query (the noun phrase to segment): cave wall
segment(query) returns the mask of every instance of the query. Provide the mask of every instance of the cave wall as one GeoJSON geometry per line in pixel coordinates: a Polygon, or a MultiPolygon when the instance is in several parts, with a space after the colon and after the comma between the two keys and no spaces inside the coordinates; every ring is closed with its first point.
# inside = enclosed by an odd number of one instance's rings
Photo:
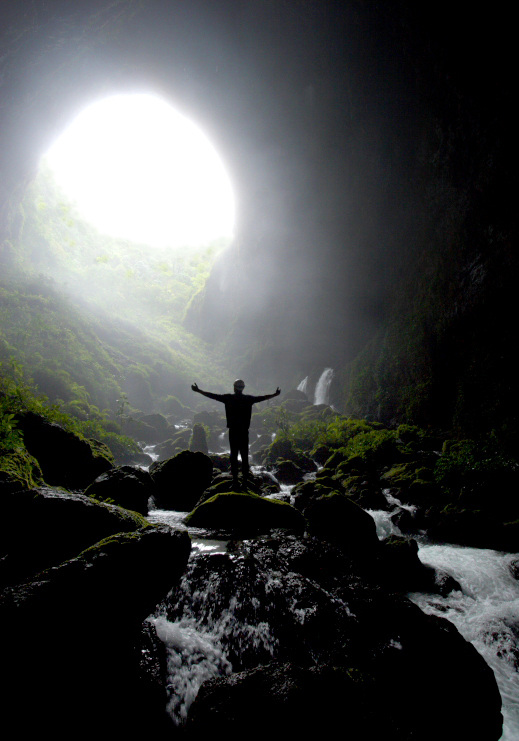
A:
{"type": "Polygon", "coordinates": [[[100,96],[123,91],[155,91],[178,106],[204,129],[222,155],[236,189],[238,217],[235,245],[219,260],[205,288],[194,300],[186,318],[187,326],[228,353],[251,382],[291,384],[320,367],[336,366],[335,400],[342,408],[390,420],[404,417],[448,423],[462,418],[459,388],[470,373],[476,390],[487,389],[487,421],[506,387],[502,372],[511,359],[506,353],[497,364],[497,349],[513,345],[515,310],[512,291],[517,273],[515,246],[515,143],[512,128],[512,25],[502,9],[480,18],[468,2],[443,3],[423,9],[410,2],[241,0],[176,2],[87,0],[81,4],[54,0],[3,5],[0,178],[0,241],[3,251],[16,224],[13,213],[42,153],[77,111],[100,96]],[[441,419],[431,414],[442,403],[441,419]]]}

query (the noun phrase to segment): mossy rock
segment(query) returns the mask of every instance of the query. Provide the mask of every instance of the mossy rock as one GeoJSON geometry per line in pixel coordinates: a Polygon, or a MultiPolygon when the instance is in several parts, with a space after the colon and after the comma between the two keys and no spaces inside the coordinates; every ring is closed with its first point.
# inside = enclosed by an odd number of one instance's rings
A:
{"type": "Polygon", "coordinates": [[[391,468],[382,475],[382,479],[392,486],[396,486],[400,488],[405,488],[411,485],[412,481],[416,478],[416,472],[418,464],[415,460],[414,462],[400,463],[391,467],[391,468]]]}
{"type": "Polygon", "coordinates": [[[0,485],[2,493],[30,489],[43,482],[42,472],[37,460],[24,449],[21,448],[17,450],[0,455],[0,485]]]}
{"type": "Polygon", "coordinates": [[[340,448],[334,451],[329,458],[325,461],[324,466],[325,468],[336,469],[350,457],[350,453],[344,448],[340,448]]]}
{"type": "Polygon", "coordinates": [[[217,494],[194,509],[185,519],[186,524],[197,527],[226,531],[235,534],[265,533],[276,528],[284,528],[296,530],[304,530],[305,524],[304,519],[299,511],[287,503],[276,500],[265,499],[255,494],[247,493],[230,492],[217,494]]]}
{"type": "Polygon", "coordinates": [[[3,514],[7,522],[12,522],[13,526],[4,530],[2,548],[2,559],[0,563],[0,584],[17,584],[38,572],[74,557],[80,552],[96,542],[115,533],[130,532],[150,526],[145,518],[136,512],[113,505],[99,502],[85,495],[42,487],[35,489],[17,492],[3,496],[3,514]]]}
{"type": "Polygon", "coordinates": [[[331,448],[327,445],[322,444],[314,446],[308,455],[320,465],[324,465],[325,461],[330,457],[331,453],[331,448]]]}
{"type": "Polygon", "coordinates": [[[115,464],[114,457],[109,447],[105,444],[94,438],[88,438],[87,441],[95,458],[100,457],[104,458],[109,461],[114,465],[115,464]]]}
{"type": "Polygon", "coordinates": [[[273,472],[280,483],[289,485],[298,483],[302,481],[304,477],[304,472],[295,462],[288,460],[277,460],[275,468],[273,472]]]}
{"type": "Polygon", "coordinates": [[[365,487],[360,489],[357,493],[353,494],[349,491],[352,500],[365,510],[379,510],[388,511],[392,508],[388,503],[386,498],[380,489],[376,488],[365,487]]]}

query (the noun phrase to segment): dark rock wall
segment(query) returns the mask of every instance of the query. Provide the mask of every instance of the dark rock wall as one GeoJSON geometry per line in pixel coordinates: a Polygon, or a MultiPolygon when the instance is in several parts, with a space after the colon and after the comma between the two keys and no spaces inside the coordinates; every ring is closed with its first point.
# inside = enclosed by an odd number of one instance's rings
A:
{"type": "Polygon", "coordinates": [[[223,156],[235,186],[238,210],[237,238],[187,312],[186,326],[232,353],[249,383],[291,385],[319,367],[336,366],[335,401],[358,414],[462,424],[505,423],[502,398],[509,393],[508,371],[515,324],[513,289],[518,268],[515,247],[515,136],[512,128],[512,20],[497,9],[479,17],[468,2],[440,3],[425,9],[410,2],[294,2],[244,0],[138,3],[93,1],[76,4],[56,0],[45,4],[27,3],[3,8],[2,147],[0,154],[0,240],[8,239],[16,228],[15,208],[40,154],[79,109],[99,96],[124,91],[156,91],[201,124],[223,156]],[[466,412],[485,393],[484,416],[466,412]]]}

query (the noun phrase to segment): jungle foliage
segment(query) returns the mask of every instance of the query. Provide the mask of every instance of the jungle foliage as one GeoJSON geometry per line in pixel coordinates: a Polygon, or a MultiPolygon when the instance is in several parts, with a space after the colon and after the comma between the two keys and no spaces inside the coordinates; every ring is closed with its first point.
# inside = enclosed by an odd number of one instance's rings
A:
{"type": "Polygon", "coordinates": [[[212,349],[183,328],[182,319],[187,303],[204,283],[214,257],[225,245],[222,241],[203,246],[198,250],[153,250],[148,246],[104,236],[83,220],[61,192],[43,165],[12,222],[11,239],[3,243],[0,254],[3,278],[0,282],[0,362],[9,363],[10,357],[23,368],[23,380],[38,394],[44,394],[52,404],[90,426],[102,415],[106,427],[108,416],[112,416],[112,434],[119,432],[115,419],[121,399],[126,399],[130,411],[161,411],[172,394],[184,403],[192,400],[189,386],[195,376],[208,385],[229,384],[230,376],[223,361],[214,361],[212,349]]]}

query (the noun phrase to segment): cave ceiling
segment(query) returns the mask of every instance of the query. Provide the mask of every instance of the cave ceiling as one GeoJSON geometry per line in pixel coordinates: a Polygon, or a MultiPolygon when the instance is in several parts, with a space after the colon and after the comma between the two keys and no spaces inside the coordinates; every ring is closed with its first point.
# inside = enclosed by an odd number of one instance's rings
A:
{"type": "MultiPolygon", "coordinates": [[[[336,2],[265,0],[122,1],[88,0],[81,2],[47,1],[3,4],[2,11],[0,198],[2,239],[9,236],[10,217],[37,167],[39,156],[82,108],[99,97],[120,92],[156,92],[199,124],[216,146],[226,164],[237,194],[237,239],[231,259],[216,271],[212,293],[229,289],[250,319],[249,329],[263,310],[277,311],[284,332],[305,333],[358,348],[379,323],[396,278],[406,270],[415,248],[411,238],[423,225],[424,172],[439,155],[447,134],[464,142],[448,175],[449,182],[470,177],[474,159],[483,156],[479,142],[486,141],[486,156],[492,156],[495,140],[505,140],[512,71],[509,23],[497,11],[484,19],[475,15],[469,3],[442,3],[419,11],[411,2],[336,2]],[[299,316],[307,313],[303,328],[299,316]]],[[[324,352],[316,338],[316,352],[324,352]]]]}

